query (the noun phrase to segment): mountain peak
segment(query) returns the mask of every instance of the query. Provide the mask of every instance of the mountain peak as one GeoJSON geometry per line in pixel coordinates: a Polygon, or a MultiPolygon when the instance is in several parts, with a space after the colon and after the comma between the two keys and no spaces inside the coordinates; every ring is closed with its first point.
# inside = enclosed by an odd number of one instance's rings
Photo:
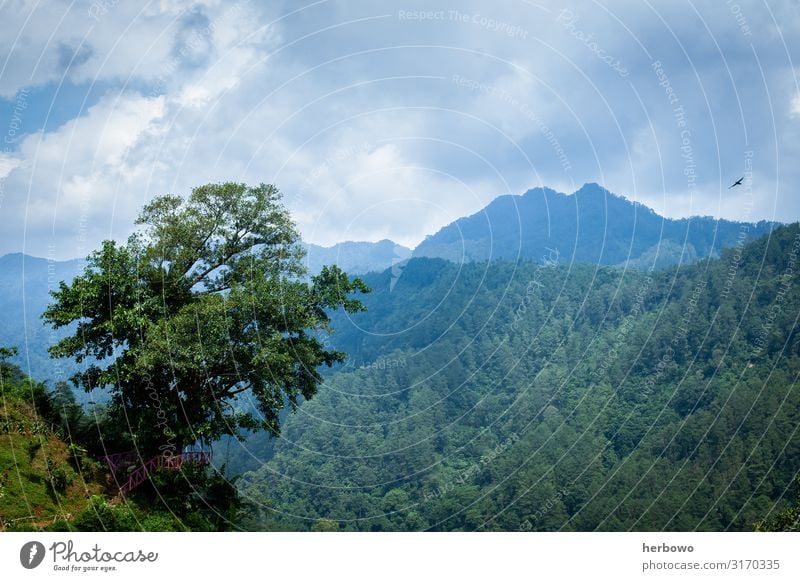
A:
{"type": "Polygon", "coordinates": [[[303,244],[307,252],[305,263],[312,275],[316,273],[326,264],[336,264],[351,274],[361,274],[373,271],[382,271],[411,256],[411,250],[389,239],[383,239],[377,242],[355,241],[347,241],[338,243],[330,247],[325,247],[305,242],[303,244]]]}
{"type": "Polygon", "coordinates": [[[529,197],[537,195],[543,195],[546,197],[563,196],[564,194],[553,189],[545,186],[540,186],[528,190],[520,197],[529,197]]]}
{"type": "Polygon", "coordinates": [[[606,189],[595,182],[587,182],[573,194],[576,195],[590,195],[601,194],[606,196],[610,196],[620,198],[622,197],[606,189]]]}
{"type": "MultiPolygon", "coordinates": [[[[723,220],[675,220],[660,216],[647,207],[609,191],[597,183],[588,182],[570,196],[545,187],[530,189],[522,196],[499,196],[481,211],[452,223],[426,239],[415,249],[414,256],[438,257],[457,262],[468,262],[500,259],[511,260],[525,259],[538,261],[550,251],[557,248],[564,260],[612,265],[627,264],[640,257],[651,257],[661,266],[695,258],[717,255],[722,248],[735,245],[740,231],[739,223],[723,220]],[[666,252],[675,245],[688,250],[684,253],[666,252]],[[667,253],[670,259],[664,262],[667,253]]],[[[748,232],[748,239],[756,238],[770,230],[770,224],[752,224],[748,232]]]]}

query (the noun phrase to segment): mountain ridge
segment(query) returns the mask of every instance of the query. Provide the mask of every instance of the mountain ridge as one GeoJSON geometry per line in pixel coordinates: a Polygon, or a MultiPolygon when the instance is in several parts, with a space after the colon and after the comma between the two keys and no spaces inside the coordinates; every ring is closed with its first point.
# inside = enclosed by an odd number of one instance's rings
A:
{"type": "MultiPolygon", "coordinates": [[[[441,258],[455,263],[514,258],[537,261],[580,262],[631,267],[643,270],[690,263],[708,256],[716,256],[722,248],[744,243],[775,228],[776,222],[745,223],[702,217],[671,219],[662,217],[646,206],[609,191],[596,184],[588,183],[573,194],[564,194],[548,187],[534,188],[520,195],[508,194],[497,197],[480,212],[458,219],[427,238],[413,250],[387,239],[376,242],[345,241],[328,247],[302,242],[307,254],[304,261],[310,273],[315,274],[326,264],[336,264],[351,275],[386,272],[392,286],[402,279],[407,261],[413,257],[441,258]],[[578,222],[561,219],[572,205],[573,217],[604,225],[602,230],[577,228],[578,222]],[[487,226],[500,234],[488,243],[485,236],[487,226]],[[536,232],[538,227],[548,234],[532,239],[525,233],[536,232]],[[607,224],[609,215],[616,218],[611,227],[607,224]],[[637,235],[634,218],[640,218],[637,235]],[[723,234],[716,238],[717,223],[723,234]],[[541,213],[542,202],[549,212],[541,213]],[[660,235],[666,226],[669,236],[660,235]]],[[[0,309],[7,314],[0,322],[0,345],[17,345],[20,353],[14,360],[39,381],[65,379],[75,371],[75,363],[52,360],[46,352],[57,336],[43,326],[39,316],[49,302],[48,290],[55,288],[60,280],[69,280],[80,272],[85,261],[80,258],[58,261],[17,252],[0,256],[0,309]]]]}
{"type": "Polygon", "coordinates": [[[379,272],[409,258],[413,250],[388,239],[383,239],[377,242],[355,241],[343,241],[328,247],[306,242],[302,243],[307,253],[304,262],[312,274],[318,273],[322,266],[328,264],[336,264],[345,271],[352,274],[363,274],[369,272],[379,272]]]}
{"type": "Polygon", "coordinates": [[[359,363],[327,378],[324,388],[286,423],[269,460],[240,478],[241,491],[262,509],[242,524],[253,530],[343,530],[352,531],[677,530],[752,530],[767,514],[787,507],[786,492],[800,470],[797,379],[800,351],[795,325],[800,296],[796,283],[800,225],[790,224],[708,262],[650,272],[586,264],[562,265],[502,260],[461,265],[431,258],[413,258],[392,291],[386,273],[364,277],[374,290],[358,319],[333,318],[336,345],[359,363]]]}
{"type": "Polygon", "coordinates": [[[508,194],[497,197],[480,211],[452,222],[424,240],[415,248],[413,257],[438,257],[461,263],[499,259],[537,259],[555,249],[565,260],[610,265],[636,264],[646,254],[652,255],[651,266],[658,268],[678,263],[686,263],[698,258],[717,256],[722,248],[735,245],[741,236],[743,242],[754,239],[779,226],[779,222],[742,222],[701,216],[673,219],[659,215],[652,208],[614,193],[595,183],[587,183],[572,194],[565,194],[546,187],[533,188],[520,195],[508,194]],[[675,256],[674,243],[686,249],[686,256],[675,256]]]}

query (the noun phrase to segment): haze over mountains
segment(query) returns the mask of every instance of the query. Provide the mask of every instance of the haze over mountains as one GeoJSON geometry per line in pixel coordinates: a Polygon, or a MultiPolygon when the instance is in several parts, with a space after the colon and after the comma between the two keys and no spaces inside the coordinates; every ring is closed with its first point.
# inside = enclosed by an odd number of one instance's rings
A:
{"type": "MultiPolygon", "coordinates": [[[[668,219],[590,183],[571,196],[539,188],[518,196],[501,196],[475,215],[460,219],[427,238],[413,251],[391,242],[344,242],[330,248],[305,243],[309,272],[335,262],[351,275],[361,275],[374,292],[363,296],[366,312],[332,314],[331,346],[348,354],[345,362],[327,370],[320,391],[293,414],[283,413],[281,439],[260,432],[241,443],[229,438],[215,445],[215,462],[234,475],[249,507],[237,527],[264,530],[749,530],[774,509],[788,507],[792,480],[800,470],[800,439],[796,379],[800,370],[800,342],[796,329],[800,297],[794,282],[800,249],[800,225],[749,224],[706,218],[668,219]]],[[[49,359],[46,348],[58,339],[40,321],[51,288],[80,272],[82,260],[59,262],[12,253],[0,258],[0,346],[18,346],[21,368],[39,380],[67,379],[76,364],[49,359]]],[[[236,405],[251,405],[244,395],[236,405]]]]}
{"type": "Polygon", "coordinates": [[[42,324],[41,315],[50,300],[49,291],[57,288],[59,281],[70,280],[79,273],[83,266],[83,260],[55,261],[15,253],[0,257],[0,346],[17,346],[19,353],[15,360],[25,372],[38,379],[54,381],[67,378],[76,370],[74,362],[52,360],[46,349],[64,335],[62,331],[54,332],[42,324]]]}
{"type": "Polygon", "coordinates": [[[325,247],[309,243],[303,243],[307,253],[305,263],[310,273],[318,273],[324,265],[336,264],[349,273],[358,274],[381,271],[410,258],[412,254],[412,250],[389,240],[385,239],[378,242],[354,242],[350,241],[342,242],[330,247],[325,247]]]}
{"type": "MultiPolygon", "coordinates": [[[[52,360],[46,349],[66,333],[62,330],[55,332],[43,326],[40,316],[50,300],[49,291],[57,288],[60,281],[69,281],[82,270],[84,261],[80,259],[65,261],[55,261],[18,253],[14,253],[0,257],[0,311],[4,314],[0,319],[0,346],[16,346],[20,353],[12,360],[20,365],[24,371],[36,379],[54,381],[67,378],[77,369],[74,362],[52,360]]],[[[344,242],[328,248],[312,244],[303,243],[307,251],[306,262],[310,274],[317,274],[324,264],[338,264],[350,274],[361,274],[373,271],[381,271],[410,257],[411,250],[388,240],[375,243],[367,242],[344,242]]]]}
{"type": "Polygon", "coordinates": [[[546,188],[534,188],[520,196],[508,195],[498,197],[478,213],[455,221],[420,243],[414,251],[414,257],[436,257],[458,262],[465,262],[501,259],[512,260],[521,259],[538,260],[557,251],[561,261],[613,265],[628,264],[642,268],[661,267],[681,262],[688,263],[700,258],[718,256],[721,249],[762,236],[777,224],[765,221],[749,224],[707,217],[694,217],[675,220],[660,216],[649,208],[614,194],[594,183],[588,183],[571,196],[546,188]]]}
{"type": "MultiPolygon", "coordinates": [[[[581,262],[608,265],[624,265],[644,269],[689,262],[718,254],[722,248],[734,246],[758,237],[774,228],[775,222],[748,224],[707,217],[696,217],[677,220],[661,217],[647,207],[614,194],[595,184],[587,184],[571,196],[546,188],[535,188],[522,195],[505,195],[497,198],[476,214],[459,219],[427,238],[413,250],[414,257],[441,258],[458,263],[500,259],[541,261],[543,256],[561,263],[581,262]]],[[[49,300],[48,290],[55,287],[60,280],[70,280],[82,268],[82,260],[52,261],[16,253],[0,257],[0,309],[5,313],[0,323],[0,345],[17,345],[20,351],[17,362],[36,379],[52,379],[72,371],[73,363],[52,361],[46,351],[53,338],[41,324],[40,315],[49,300]]],[[[303,242],[307,251],[306,264],[313,275],[325,264],[337,264],[350,274],[357,275],[391,269],[390,278],[396,282],[413,251],[387,239],[377,242],[342,242],[330,248],[303,242]]]]}

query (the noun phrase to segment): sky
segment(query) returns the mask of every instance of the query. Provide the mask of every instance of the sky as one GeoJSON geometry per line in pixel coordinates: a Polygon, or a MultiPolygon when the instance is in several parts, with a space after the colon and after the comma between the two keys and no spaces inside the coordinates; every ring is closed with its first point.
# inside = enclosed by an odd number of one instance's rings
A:
{"type": "Polygon", "coordinates": [[[85,256],[104,239],[126,240],[141,205],[161,193],[188,195],[193,187],[215,181],[277,184],[305,240],[328,246],[344,240],[392,240],[411,247],[457,218],[477,212],[497,196],[545,186],[570,194],[590,181],[671,217],[706,215],[746,221],[800,219],[800,82],[800,4],[797,0],[579,1],[562,3],[504,0],[499,2],[377,1],[258,2],[96,0],[92,2],[0,0],[0,253],[19,252],[56,259],[85,256]],[[747,176],[741,187],[727,189],[740,176],[747,176]]]}

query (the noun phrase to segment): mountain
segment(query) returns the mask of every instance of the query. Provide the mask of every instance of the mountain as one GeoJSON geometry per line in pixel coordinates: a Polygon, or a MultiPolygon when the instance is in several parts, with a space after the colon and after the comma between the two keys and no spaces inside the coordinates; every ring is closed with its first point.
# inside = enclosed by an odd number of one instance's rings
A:
{"type": "Polygon", "coordinates": [[[479,213],[457,220],[426,239],[414,250],[414,257],[437,257],[459,262],[481,261],[495,259],[515,260],[521,258],[539,261],[542,256],[558,256],[561,263],[580,262],[609,265],[629,264],[639,268],[660,267],[717,256],[722,248],[734,246],[768,233],[777,224],[763,221],[756,224],[742,223],[706,217],[697,217],[674,220],[660,216],[647,207],[614,194],[593,183],[585,185],[571,196],[546,188],[533,189],[520,196],[506,195],[496,198],[479,213]]]}
{"type": "Polygon", "coordinates": [[[47,352],[48,347],[67,334],[67,330],[54,331],[44,326],[40,317],[50,300],[49,291],[57,288],[61,280],[69,281],[83,269],[83,260],[56,261],[15,253],[0,257],[0,311],[3,315],[0,319],[0,346],[16,346],[20,354],[13,360],[29,375],[39,380],[48,380],[52,383],[61,379],[66,380],[77,369],[73,362],[52,360],[47,352]]]}
{"type": "Polygon", "coordinates": [[[254,509],[240,525],[257,530],[577,530],[750,530],[767,515],[786,508],[800,464],[800,392],[795,388],[800,367],[798,265],[800,226],[794,223],[739,248],[723,250],[718,259],[653,272],[547,260],[456,264],[439,259],[410,259],[398,280],[389,270],[363,277],[375,291],[363,299],[369,311],[332,320],[335,347],[349,352],[351,358],[285,424],[270,461],[240,478],[240,488],[254,509]]]}
{"type": "Polygon", "coordinates": [[[324,265],[335,264],[350,274],[363,274],[369,272],[379,272],[398,264],[411,257],[412,250],[389,240],[385,239],[378,242],[354,242],[350,241],[339,243],[331,247],[324,247],[309,243],[303,243],[307,253],[305,261],[309,271],[314,274],[318,273],[324,265]]]}
{"type": "MultiPolygon", "coordinates": [[[[561,263],[624,264],[636,268],[662,267],[718,255],[721,248],[740,245],[771,230],[775,223],[747,224],[709,218],[667,219],[642,206],[615,195],[595,184],[587,184],[570,197],[547,188],[534,189],[521,196],[500,196],[477,214],[457,220],[426,239],[412,252],[414,257],[437,257],[460,263],[493,259],[540,261],[543,257],[561,263]]],[[[82,269],[83,260],[54,261],[17,254],[0,257],[0,307],[6,315],[0,321],[0,345],[17,345],[20,351],[15,361],[34,378],[52,381],[67,377],[75,371],[74,363],[49,359],[47,349],[64,331],[55,333],[41,324],[40,316],[49,300],[48,291],[62,280],[70,280],[82,269]]],[[[305,261],[310,273],[317,274],[324,264],[336,264],[352,275],[389,270],[392,286],[400,279],[412,251],[387,239],[377,242],[342,242],[329,248],[304,242],[307,253],[305,261]]]]}
{"type": "MultiPolygon", "coordinates": [[[[0,321],[0,346],[17,346],[20,354],[12,360],[34,378],[52,382],[67,378],[78,369],[73,362],[52,360],[47,352],[48,347],[67,334],[67,330],[54,331],[44,326],[40,317],[50,300],[49,291],[57,288],[60,281],[70,281],[83,269],[84,261],[79,259],[64,261],[51,260],[15,253],[0,257],[0,312],[4,313],[0,321]]],[[[361,274],[372,271],[381,271],[402,263],[410,257],[412,251],[387,239],[376,243],[366,242],[343,242],[330,248],[304,243],[307,253],[306,262],[310,272],[316,275],[325,264],[337,264],[350,274],[361,274]]],[[[79,393],[79,398],[83,401],[89,396],[79,393]]]]}

